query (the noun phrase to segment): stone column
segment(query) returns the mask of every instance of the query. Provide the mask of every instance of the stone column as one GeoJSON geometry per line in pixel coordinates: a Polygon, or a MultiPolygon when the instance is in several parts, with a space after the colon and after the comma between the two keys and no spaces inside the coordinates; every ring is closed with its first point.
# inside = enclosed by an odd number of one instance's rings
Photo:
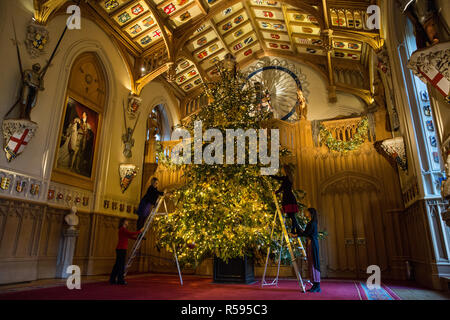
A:
{"type": "Polygon", "coordinates": [[[65,216],[65,221],[69,227],[63,232],[63,236],[58,255],[56,271],[56,278],[68,278],[69,274],[66,273],[68,266],[72,265],[76,242],[79,232],[75,227],[79,224],[79,219],[76,214],[77,210],[77,207],[73,205],[71,209],[71,213],[65,216]]]}
{"type": "Polygon", "coordinates": [[[66,273],[67,268],[73,263],[73,259],[75,248],[76,240],[79,234],[78,230],[69,228],[64,231],[63,235],[62,244],[59,251],[58,256],[57,264],[56,277],[64,279],[70,275],[66,273]]]}

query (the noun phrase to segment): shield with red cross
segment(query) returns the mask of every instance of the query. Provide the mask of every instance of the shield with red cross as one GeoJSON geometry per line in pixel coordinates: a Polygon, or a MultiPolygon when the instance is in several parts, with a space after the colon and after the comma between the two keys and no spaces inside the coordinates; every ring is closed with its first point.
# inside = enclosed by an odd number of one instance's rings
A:
{"type": "Polygon", "coordinates": [[[2,126],[4,140],[6,143],[4,147],[5,154],[8,161],[12,161],[14,159],[20,154],[22,153],[34,135],[38,127],[37,124],[31,121],[19,119],[20,120],[4,120],[2,126]]]}

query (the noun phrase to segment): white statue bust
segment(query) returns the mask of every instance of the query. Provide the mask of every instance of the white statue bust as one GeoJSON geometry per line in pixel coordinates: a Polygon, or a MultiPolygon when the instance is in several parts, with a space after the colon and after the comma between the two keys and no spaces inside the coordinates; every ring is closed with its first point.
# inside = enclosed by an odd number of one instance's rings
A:
{"type": "Polygon", "coordinates": [[[74,205],[72,205],[71,210],[71,212],[65,216],[65,222],[69,225],[69,229],[67,230],[75,230],[75,228],[79,223],[79,218],[76,213],[77,213],[77,207],[74,205]]]}

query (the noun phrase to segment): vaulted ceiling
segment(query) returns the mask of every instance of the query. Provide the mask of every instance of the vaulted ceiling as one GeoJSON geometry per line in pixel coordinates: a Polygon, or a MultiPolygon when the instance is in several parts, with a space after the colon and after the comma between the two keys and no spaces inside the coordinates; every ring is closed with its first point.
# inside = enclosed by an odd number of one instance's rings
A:
{"type": "MultiPolygon", "coordinates": [[[[307,63],[318,70],[327,78],[330,88],[352,92],[369,102],[371,94],[370,52],[381,50],[383,43],[379,30],[371,30],[367,23],[367,7],[377,2],[373,0],[356,0],[352,1],[332,0],[287,0],[281,1],[261,0],[84,0],[80,3],[91,19],[95,20],[117,41],[127,62],[129,71],[134,83],[134,91],[139,93],[147,83],[157,77],[165,74],[181,96],[191,96],[200,89],[202,83],[213,78],[217,72],[214,65],[228,53],[233,53],[241,67],[264,56],[277,56],[289,58],[307,63]],[[344,83],[339,84],[334,75],[336,68],[355,70],[363,75],[363,84],[359,89],[344,83]]],[[[52,5],[57,9],[67,2],[62,0],[35,0],[37,14],[52,5]]]]}

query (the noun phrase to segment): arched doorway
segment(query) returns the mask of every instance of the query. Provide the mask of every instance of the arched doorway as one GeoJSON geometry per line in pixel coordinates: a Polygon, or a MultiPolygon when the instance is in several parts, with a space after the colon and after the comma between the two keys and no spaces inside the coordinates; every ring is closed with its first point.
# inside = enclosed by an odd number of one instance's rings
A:
{"type": "Polygon", "coordinates": [[[323,242],[323,248],[321,254],[324,261],[324,273],[327,277],[350,278],[367,278],[367,266],[372,265],[378,265],[382,272],[387,270],[389,266],[388,252],[386,248],[382,201],[384,192],[379,188],[382,184],[375,178],[364,174],[353,172],[342,172],[325,181],[320,187],[320,212],[324,214],[320,218],[320,229],[325,229],[329,234],[323,242]]]}

